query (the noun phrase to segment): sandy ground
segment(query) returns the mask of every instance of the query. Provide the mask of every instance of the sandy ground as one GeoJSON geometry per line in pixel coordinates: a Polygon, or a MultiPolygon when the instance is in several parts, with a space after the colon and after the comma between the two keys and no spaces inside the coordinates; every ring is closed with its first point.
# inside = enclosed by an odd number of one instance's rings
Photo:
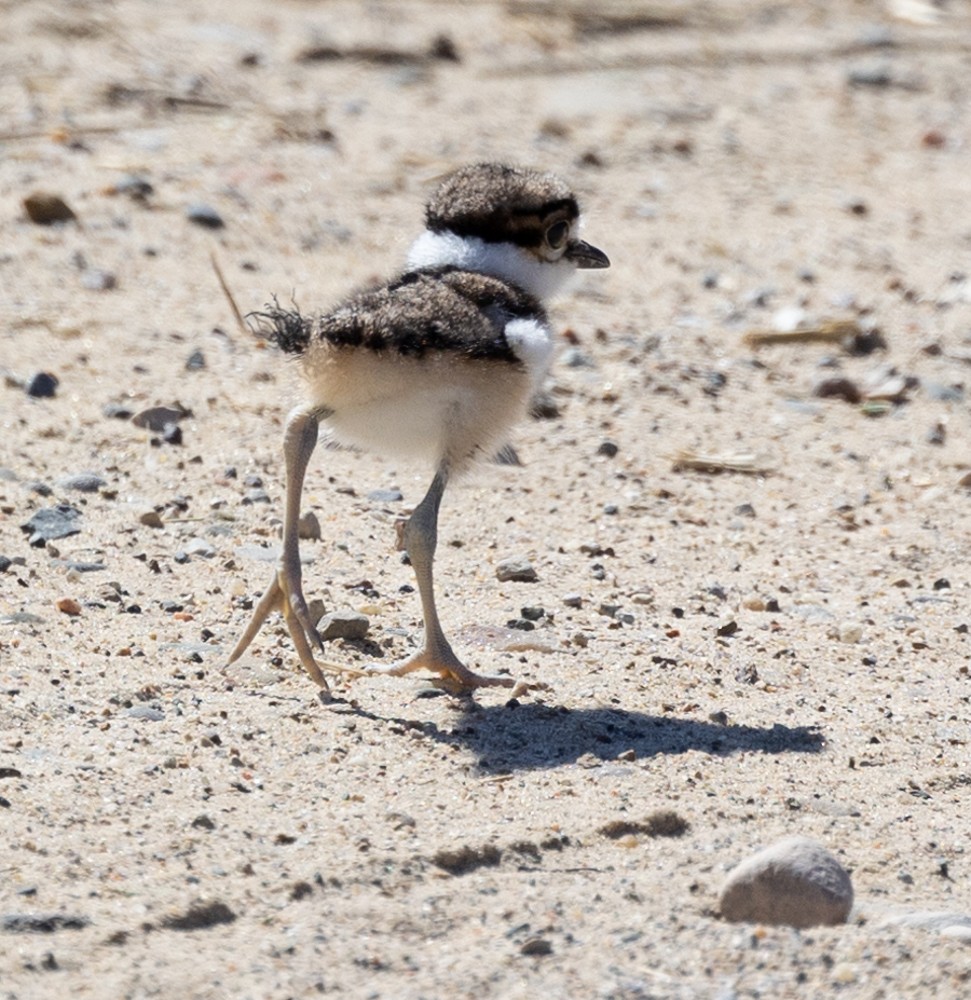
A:
{"type": "MultiPolygon", "coordinates": [[[[892,910],[971,912],[969,697],[971,266],[971,21],[966,4],[799,3],[339,2],[2,2],[0,41],[0,369],[0,830],[0,997],[274,998],[318,996],[409,998],[967,997],[969,945],[929,931],[879,926],[892,910]],[[443,620],[472,666],[551,686],[511,703],[497,690],[462,703],[413,680],[360,679],[322,706],[280,626],[265,631],[237,667],[224,660],[269,574],[282,511],[281,425],[298,392],[285,360],[238,329],[209,262],[214,253],[243,312],[278,296],[312,310],[399,266],[436,175],[482,158],[537,164],[570,178],[585,204],[587,236],[612,256],[612,270],[588,274],[552,313],[564,339],[548,390],[558,412],[516,430],[521,467],[484,466],[445,497],[438,575],[443,620]],[[806,932],[729,924],[717,916],[718,888],[731,865],[786,833],[819,838],[852,873],[858,908],[849,925],[806,932]],[[21,528],[40,508],[72,505],[80,532],[38,547],[21,528]],[[838,340],[757,345],[747,334],[855,323],[857,353],[838,340]],[[28,221],[21,201],[37,189],[62,196],[77,220],[48,227],[28,221]],[[125,417],[176,400],[186,409],[178,445],[125,417]],[[602,832],[615,821],[640,822],[669,809],[688,825],[680,837],[602,832]],[[499,583],[495,564],[512,555],[531,559],[536,583],[499,583]],[[59,379],[54,398],[28,398],[24,384],[39,371],[59,379]],[[729,461],[721,473],[677,464],[685,451],[729,461]],[[217,211],[225,226],[207,230],[186,216],[199,203],[217,211]],[[532,633],[506,627],[525,608],[543,610],[532,633]],[[67,477],[92,472],[104,484],[79,493],[67,477]],[[152,185],[140,200],[130,174],[152,185]]],[[[422,497],[430,471],[321,447],[304,494],[324,537],[304,544],[307,594],[371,618],[366,641],[332,643],[333,658],[355,664],[403,655],[421,636],[410,572],[393,548],[395,518],[422,497]]]]}

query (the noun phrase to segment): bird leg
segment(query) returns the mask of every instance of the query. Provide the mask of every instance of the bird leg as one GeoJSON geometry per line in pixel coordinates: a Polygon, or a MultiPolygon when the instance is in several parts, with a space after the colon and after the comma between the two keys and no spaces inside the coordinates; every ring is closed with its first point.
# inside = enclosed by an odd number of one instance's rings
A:
{"type": "Polygon", "coordinates": [[[436,473],[428,492],[399,530],[398,548],[407,552],[415,574],[422,606],[424,626],[424,644],[422,650],[401,662],[385,667],[372,667],[369,672],[393,676],[402,676],[420,669],[426,669],[441,676],[432,683],[452,693],[465,693],[479,687],[514,687],[514,678],[476,674],[462,663],[452,649],[442,630],[435,603],[433,577],[433,563],[437,540],[437,524],[440,505],[447,480],[447,470],[443,467],[436,473]]]}
{"type": "Polygon", "coordinates": [[[271,612],[277,610],[282,613],[300,660],[309,675],[326,692],[330,691],[322,670],[361,676],[362,671],[329,663],[319,664],[313,654],[312,645],[323,651],[323,643],[311,617],[302,589],[302,574],[299,553],[298,525],[303,484],[308,463],[316,444],[320,417],[328,416],[328,411],[317,408],[297,408],[289,414],[284,435],[284,451],[286,466],[286,495],[283,530],[283,547],[280,562],[269,585],[257,605],[245,630],[230,655],[227,665],[234,663],[245,651],[271,612]]]}

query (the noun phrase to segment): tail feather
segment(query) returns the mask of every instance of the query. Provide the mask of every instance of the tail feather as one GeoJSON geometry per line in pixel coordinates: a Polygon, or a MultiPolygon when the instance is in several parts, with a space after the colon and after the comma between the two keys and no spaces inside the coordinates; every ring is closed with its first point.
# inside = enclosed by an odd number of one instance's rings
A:
{"type": "Polygon", "coordinates": [[[284,352],[292,354],[304,354],[311,340],[315,323],[312,319],[301,314],[297,308],[290,309],[282,308],[274,297],[273,302],[266,305],[263,311],[255,311],[248,314],[246,318],[250,328],[257,336],[272,341],[284,352]]]}

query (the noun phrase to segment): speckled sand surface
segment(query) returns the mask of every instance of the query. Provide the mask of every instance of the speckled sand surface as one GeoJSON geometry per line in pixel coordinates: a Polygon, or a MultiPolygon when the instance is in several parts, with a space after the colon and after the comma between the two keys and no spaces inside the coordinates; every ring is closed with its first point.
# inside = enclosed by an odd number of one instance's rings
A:
{"type": "MultiPolygon", "coordinates": [[[[801,3],[339,2],[3,2],[0,6],[0,369],[0,613],[0,997],[251,998],[960,998],[971,990],[971,949],[957,936],[879,925],[889,911],[971,912],[970,604],[971,588],[971,21],[966,4],[801,3]],[[312,311],[399,266],[438,173],[481,158],[537,164],[570,178],[586,207],[586,235],[613,258],[611,271],[587,274],[552,312],[563,337],[549,390],[559,414],[516,429],[521,467],[484,466],[445,496],[438,567],[440,610],[457,646],[475,667],[550,685],[511,704],[496,690],[470,704],[428,694],[420,680],[360,679],[323,706],[277,624],[228,672],[224,660],[269,574],[282,508],[281,421],[299,393],[285,360],[238,329],[209,262],[213,253],[244,313],[277,296],[312,311]],[[717,917],[718,888],[731,865],[791,833],[819,839],[851,871],[858,909],[847,926],[807,931],[729,924],[717,917]],[[879,329],[887,348],[853,357],[838,341],[753,346],[745,335],[800,320],[879,329]],[[133,413],[178,401],[185,409],[181,446],[104,412],[113,403],[133,413]],[[20,525],[59,501],[77,508],[79,533],[33,548],[20,525]],[[78,221],[48,228],[27,221],[21,200],[37,189],[61,195],[78,221]],[[607,823],[641,820],[668,809],[689,825],[680,837],[602,834],[607,823]],[[681,452],[741,459],[743,468],[716,473],[676,465],[681,452]],[[494,567],[512,555],[532,561],[537,583],[499,583],[494,567]],[[813,394],[825,378],[882,397],[857,403],[813,394]],[[60,380],[54,398],[28,399],[23,383],[44,370],[60,380]],[[217,211],[225,226],[206,230],[185,217],[196,203],[217,211]],[[105,480],[97,493],[73,492],[64,479],[88,471],[105,480]],[[504,631],[527,607],[544,609],[535,631],[504,631]],[[128,174],[151,183],[144,201],[117,189],[128,174]]],[[[421,635],[410,571],[394,550],[394,519],[422,497],[429,470],[320,447],[304,495],[324,538],[303,544],[307,595],[370,616],[365,643],[333,643],[332,658],[354,663],[404,654],[421,635]]]]}

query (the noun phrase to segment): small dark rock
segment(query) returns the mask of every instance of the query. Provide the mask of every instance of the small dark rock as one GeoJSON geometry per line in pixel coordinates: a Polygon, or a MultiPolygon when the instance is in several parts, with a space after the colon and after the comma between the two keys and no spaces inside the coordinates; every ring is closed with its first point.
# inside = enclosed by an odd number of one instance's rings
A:
{"type": "Polygon", "coordinates": [[[134,413],[131,408],[123,404],[117,403],[107,403],[102,408],[102,414],[109,419],[130,420],[134,413]]]}
{"type": "Polygon", "coordinates": [[[25,386],[25,390],[28,396],[35,398],[53,398],[56,394],[56,390],[60,380],[54,375],[47,372],[39,372],[30,377],[25,386]]]}
{"type": "Polygon", "coordinates": [[[180,447],[183,443],[183,434],[180,426],[176,423],[168,423],[163,427],[161,438],[164,443],[180,447]]]}
{"type": "Polygon", "coordinates": [[[132,422],[138,427],[147,429],[156,433],[162,433],[167,425],[176,423],[182,419],[191,416],[191,411],[176,402],[173,406],[157,406],[141,411],[132,418],[132,422]]]}
{"type": "Polygon", "coordinates": [[[535,622],[521,618],[517,619],[511,619],[506,622],[506,627],[512,629],[524,631],[531,631],[535,630],[535,622]]]}
{"type": "Polygon", "coordinates": [[[270,503],[271,499],[268,493],[263,488],[249,489],[240,502],[244,505],[251,505],[259,503],[270,503]]]}
{"type": "Polygon", "coordinates": [[[925,434],[925,439],[929,444],[936,445],[944,445],[946,438],[946,427],[942,422],[938,422],[925,434]]]}
{"type": "Polygon", "coordinates": [[[12,560],[4,555],[0,555],[0,573],[6,572],[12,564],[12,560]]]}
{"type": "Polygon", "coordinates": [[[844,377],[833,377],[820,380],[813,389],[813,396],[820,398],[838,398],[852,404],[858,404],[862,399],[862,394],[858,386],[851,379],[844,377]]]}
{"type": "Polygon", "coordinates": [[[191,823],[192,828],[198,829],[202,829],[210,831],[215,829],[216,825],[212,819],[206,814],[200,814],[191,823]]]}
{"type": "Polygon", "coordinates": [[[889,66],[883,63],[860,66],[849,69],[847,75],[847,83],[852,87],[888,88],[893,82],[893,77],[889,66]]]}
{"type": "Polygon", "coordinates": [[[739,667],[735,673],[735,679],[741,683],[750,684],[758,683],[759,675],[757,669],[754,665],[750,663],[739,667]]]}
{"type": "Polygon", "coordinates": [[[366,637],[370,623],[366,616],[352,611],[335,611],[325,615],[320,620],[317,625],[321,638],[325,640],[339,639],[358,640],[366,637]]]}
{"type": "Polygon", "coordinates": [[[222,217],[215,209],[208,205],[201,203],[195,203],[187,207],[186,212],[186,218],[195,224],[205,228],[216,230],[224,227],[225,223],[222,217]]]}
{"type": "Polygon", "coordinates": [[[78,492],[89,493],[94,493],[106,485],[106,480],[94,473],[89,472],[68,476],[58,481],[59,488],[78,492]]]}
{"type": "Polygon", "coordinates": [[[30,534],[29,545],[42,548],[45,542],[80,533],[80,526],[76,523],[82,514],[79,510],[67,504],[59,504],[53,507],[38,510],[28,521],[21,525],[21,529],[30,534]]]}
{"type": "Polygon", "coordinates": [[[547,939],[539,937],[533,937],[524,942],[520,949],[520,953],[525,956],[537,957],[550,955],[553,951],[552,945],[547,939]]]}
{"type": "Polygon", "coordinates": [[[29,219],[36,224],[47,225],[75,220],[77,216],[74,212],[60,196],[45,192],[34,192],[23,199],[23,206],[29,219]]]}
{"type": "Polygon", "coordinates": [[[486,845],[478,849],[467,846],[463,846],[452,850],[442,850],[429,859],[432,863],[453,875],[463,875],[482,867],[493,867],[500,864],[502,856],[501,850],[493,845],[486,845]]]}
{"type": "Polygon", "coordinates": [[[721,637],[728,637],[733,635],[738,632],[739,628],[738,623],[734,620],[730,620],[720,624],[716,629],[716,634],[721,637]]]}
{"type": "Polygon", "coordinates": [[[879,350],[887,350],[888,344],[881,330],[877,328],[856,331],[842,342],[843,351],[853,356],[867,356],[879,350]]]}
{"type": "Polygon", "coordinates": [[[619,450],[619,446],[614,442],[610,440],[604,440],[597,448],[597,454],[612,458],[618,454],[619,450]]]}
{"type": "Polygon", "coordinates": [[[189,371],[198,371],[206,368],[206,363],[203,351],[198,349],[191,353],[186,361],[185,368],[189,371]]]}
{"type": "Polygon", "coordinates": [[[305,881],[299,881],[292,886],[290,893],[290,900],[297,901],[313,894],[313,888],[311,884],[305,881]]]}
{"type": "Polygon", "coordinates": [[[496,576],[499,581],[504,582],[512,581],[517,582],[537,582],[538,576],[535,569],[527,559],[520,557],[514,557],[501,561],[496,567],[496,576]]]}
{"type": "Polygon", "coordinates": [[[111,193],[125,195],[135,201],[145,202],[154,192],[153,185],[146,179],[140,176],[128,173],[118,180],[110,189],[111,193]]]}
{"type": "Polygon", "coordinates": [[[933,590],[938,591],[951,588],[951,585],[948,579],[944,578],[939,578],[933,582],[933,590]]]}
{"type": "Polygon", "coordinates": [[[756,513],[754,507],[749,503],[744,503],[735,507],[733,512],[736,516],[752,518],[756,518],[756,513]]]}
{"type": "Polygon", "coordinates": [[[444,33],[439,33],[432,41],[429,48],[429,54],[432,59],[443,61],[460,62],[461,58],[455,42],[450,36],[444,33]]]}

